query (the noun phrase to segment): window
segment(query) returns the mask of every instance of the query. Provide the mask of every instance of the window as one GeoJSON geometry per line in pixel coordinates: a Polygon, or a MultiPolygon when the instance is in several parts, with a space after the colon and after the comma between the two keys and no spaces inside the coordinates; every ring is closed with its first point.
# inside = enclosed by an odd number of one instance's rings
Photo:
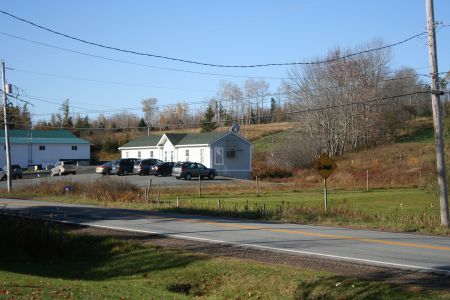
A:
{"type": "Polygon", "coordinates": [[[167,161],[167,154],[168,154],[166,150],[164,153],[164,161],[168,162],[167,161]]]}
{"type": "Polygon", "coordinates": [[[190,161],[189,160],[190,153],[188,148],[186,151],[185,149],[185,153],[186,161],[190,161]]]}
{"type": "Polygon", "coordinates": [[[200,163],[204,163],[204,149],[200,149],[200,163]]]}
{"type": "Polygon", "coordinates": [[[215,147],[214,150],[215,148],[214,152],[215,160],[214,160],[216,165],[223,165],[223,147],[215,147]]]}
{"type": "Polygon", "coordinates": [[[74,145],[70,148],[74,151],[77,151],[78,150],[76,145],[74,145]]]}
{"type": "Polygon", "coordinates": [[[174,161],[174,153],[175,152],[171,151],[171,157],[170,161],[174,161]]]}
{"type": "Polygon", "coordinates": [[[140,157],[141,159],[141,151],[138,151],[137,155],[139,159],[140,157]]]}
{"type": "Polygon", "coordinates": [[[40,151],[44,151],[45,149],[45,145],[40,145],[39,148],[40,151]]]}
{"type": "Polygon", "coordinates": [[[226,155],[227,158],[235,158],[236,154],[236,150],[232,148],[230,149],[228,149],[226,155]]]}
{"type": "Polygon", "coordinates": [[[154,155],[154,151],[150,151],[150,157],[153,157],[154,155]]]}

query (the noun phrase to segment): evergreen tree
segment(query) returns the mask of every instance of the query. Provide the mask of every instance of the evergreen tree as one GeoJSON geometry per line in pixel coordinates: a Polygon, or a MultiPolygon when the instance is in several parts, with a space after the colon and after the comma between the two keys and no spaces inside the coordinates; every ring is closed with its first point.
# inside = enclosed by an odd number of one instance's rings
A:
{"type": "Polygon", "coordinates": [[[211,106],[208,106],[208,108],[205,113],[202,122],[201,127],[203,132],[206,132],[214,130],[216,127],[217,129],[217,123],[213,121],[214,117],[214,112],[211,106]]]}
{"type": "Polygon", "coordinates": [[[141,118],[138,124],[139,130],[140,131],[141,131],[148,126],[147,125],[147,124],[143,118],[141,118]]]}

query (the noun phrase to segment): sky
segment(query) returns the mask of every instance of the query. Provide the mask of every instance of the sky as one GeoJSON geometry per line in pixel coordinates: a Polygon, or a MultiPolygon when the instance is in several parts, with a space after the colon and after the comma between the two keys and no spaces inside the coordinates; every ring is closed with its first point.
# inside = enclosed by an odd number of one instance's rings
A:
{"type": "MultiPolygon", "coordinates": [[[[71,1],[45,0],[0,1],[0,9],[44,27],[91,42],[134,51],[213,64],[242,65],[295,62],[304,62],[322,58],[333,48],[354,49],[368,44],[375,40],[382,40],[387,44],[396,43],[426,30],[425,0],[314,0],[286,0],[208,1],[204,0],[152,1],[83,0],[71,1]]],[[[33,121],[50,118],[50,114],[58,112],[62,102],[69,98],[72,113],[95,119],[100,112],[109,115],[122,111],[142,115],[141,100],[155,96],[160,107],[184,101],[194,107],[205,108],[207,100],[215,95],[223,82],[230,81],[242,86],[247,77],[266,77],[272,91],[276,92],[282,78],[287,76],[289,67],[281,66],[254,68],[223,68],[203,66],[120,52],[85,44],[48,32],[0,13],[0,58],[6,63],[6,80],[19,88],[20,96],[30,102],[33,121]]],[[[395,71],[403,67],[415,68],[418,73],[429,74],[429,62],[427,40],[423,36],[391,48],[391,69],[395,71]]],[[[450,27],[442,27],[437,30],[437,51],[440,72],[450,71],[450,27]]],[[[434,0],[435,20],[450,25],[450,0],[434,0]]]]}

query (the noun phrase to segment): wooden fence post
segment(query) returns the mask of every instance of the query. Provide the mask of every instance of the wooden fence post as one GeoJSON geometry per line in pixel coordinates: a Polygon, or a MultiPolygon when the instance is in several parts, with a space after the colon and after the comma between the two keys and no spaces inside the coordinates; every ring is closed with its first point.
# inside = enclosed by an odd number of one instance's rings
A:
{"type": "Polygon", "coordinates": [[[259,183],[258,176],[256,176],[256,194],[259,198],[260,194],[259,187],[259,183]]]}

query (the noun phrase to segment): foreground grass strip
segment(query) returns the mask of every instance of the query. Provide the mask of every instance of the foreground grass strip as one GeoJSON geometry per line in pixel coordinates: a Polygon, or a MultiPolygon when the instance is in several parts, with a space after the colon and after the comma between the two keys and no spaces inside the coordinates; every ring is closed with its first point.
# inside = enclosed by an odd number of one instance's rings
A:
{"type": "Polygon", "coordinates": [[[38,200],[97,205],[101,206],[150,210],[169,212],[262,220],[335,226],[345,226],[358,228],[427,233],[449,235],[450,230],[440,225],[439,203],[435,194],[427,190],[417,189],[379,189],[368,192],[362,191],[330,190],[329,197],[329,210],[325,213],[323,207],[323,191],[295,191],[271,189],[263,190],[259,196],[245,188],[231,187],[226,191],[222,185],[207,187],[201,196],[198,195],[197,186],[194,182],[190,188],[176,189],[170,188],[152,189],[145,198],[141,190],[132,184],[108,179],[87,183],[58,181],[54,183],[43,182],[38,185],[17,190],[14,195],[0,193],[0,196],[26,198],[38,200]],[[72,185],[73,189],[69,195],[64,192],[64,185],[72,185]],[[179,195],[179,208],[176,200],[179,195]]]}
{"type": "Polygon", "coordinates": [[[276,265],[269,265],[228,258],[213,258],[203,255],[154,247],[136,242],[99,237],[87,236],[64,232],[57,225],[50,222],[33,221],[0,216],[0,233],[2,237],[0,244],[0,299],[102,299],[106,298],[125,299],[189,299],[193,298],[214,299],[369,299],[444,299],[450,295],[431,291],[414,291],[391,285],[339,276],[329,273],[276,265]]]}

